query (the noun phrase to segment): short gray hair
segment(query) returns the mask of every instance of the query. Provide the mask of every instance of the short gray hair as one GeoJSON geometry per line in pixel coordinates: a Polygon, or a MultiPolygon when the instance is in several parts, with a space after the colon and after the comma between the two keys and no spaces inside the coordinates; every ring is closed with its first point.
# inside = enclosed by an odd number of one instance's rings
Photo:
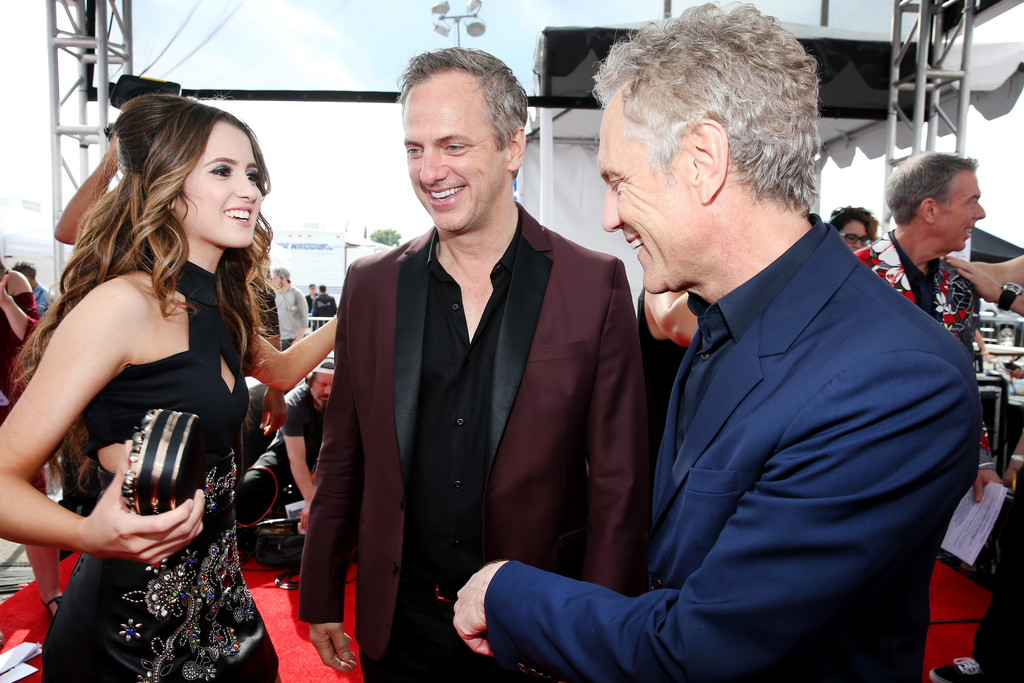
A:
{"type": "Polygon", "coordinates": [[[271,270],[271,275],[274,276],[280,277],[289,282],[290,282],[290,272],[287,268],[281,267],[276,267],[271,270]]]}
{"type": "Polygon", "coordinates": [[[720,122],[728,134],[730,162],[737,171],[737,179],[751,191],[755,199],[808,213],[817,196],[815,160],[821,145],[818,129],[818,65],[791,33],[783,29],[775,18],[762,15],[752,4],[733,6],[726,10],[712,4],[686,9],[678,17],[663,24],[647,24],[629,40],[614,45],[596,76],[595,94],[604,106],[621,90],[626,121],[623,134],[646,145],[650,169],[668,173],[686,132],[706,118],[720,122]]]}
{"type": "Polygon", "coordinates": [[[528,100],[525,90],[509,67],[503,62],[489,53],[475,49],[455,47],[442,49],[421,54],[411,59],[398,81],[400,92],[398,101],[402,106],[404,116],[407,99],[412,88],[423,83],[438,74],[449,72],[464,72],[476,77],[484,93],[487,120],[494,133],[498,149],[504,149],[519,129],[526,124],[528,100]]]}
{"type": "Polygon", "coordinates": [[[962,171],[976,172],[979,163],[975,159],[952,154],[928,152],[913,157],[901,165],[891,174],[886,187],[886,200],[896,225],[906,225],[912,221],[921,203],[930,197],[945,207],[951,198],[955,178],[962,171]]]}

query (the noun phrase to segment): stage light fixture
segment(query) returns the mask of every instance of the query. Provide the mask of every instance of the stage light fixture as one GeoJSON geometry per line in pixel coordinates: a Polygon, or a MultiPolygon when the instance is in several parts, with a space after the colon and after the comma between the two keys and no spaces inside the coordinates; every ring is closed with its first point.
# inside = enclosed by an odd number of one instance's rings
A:
{"type": "Polygon", "coordinates": [[[433,4],[432,12],[436,17],[432,30],[447,38],[450,32],[450,20],[455,21],[457,40],[457,46],[461,47],[461,19],[468,19],[466,27],[467,34],[471,37],[478,37],[484,34],[486,30],[486,23],[477,16],[482,6],[482,0],[468,0],[466,14],[458,15],[449,15],[450,6],[448,2],[442,0],[433,4]]]}
{"type": "Polygon", "coordinates": [[[485,23],[480,18],[475,18],[474,20],[467,22],[466,30],[468,35],[472,37],[478,37],[484,34],[486,29],[485,23]]]}

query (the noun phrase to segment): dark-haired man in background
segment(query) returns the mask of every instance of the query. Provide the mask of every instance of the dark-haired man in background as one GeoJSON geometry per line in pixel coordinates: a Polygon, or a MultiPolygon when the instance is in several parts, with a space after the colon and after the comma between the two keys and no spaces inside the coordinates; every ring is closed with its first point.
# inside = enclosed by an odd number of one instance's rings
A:
{"type": "Polygon", "coordinates": [[[240,527],[248,527],[264,519],[273,508],[286,487],[293,484],[302,500],[308,501],[302,519],[306,520],[308,513],[308,502],[312,499],[313,489],[312,471],[316,463],[322,442],[324,412],[333,385],[334,363],[328,360],[321,363],[305,381],[285,395],[287,414],[283,425],[268,448],[242,476],[237,493],[237,520],[240,527]]]}
{"type": "Polygon", "coordinates": [[[327,288],[322,283],[319,287],[319,294],[313,301],[311,313],[311,317],[333,317],[337,311],[337,307],[335,299],[327,293],[327,288]]]}

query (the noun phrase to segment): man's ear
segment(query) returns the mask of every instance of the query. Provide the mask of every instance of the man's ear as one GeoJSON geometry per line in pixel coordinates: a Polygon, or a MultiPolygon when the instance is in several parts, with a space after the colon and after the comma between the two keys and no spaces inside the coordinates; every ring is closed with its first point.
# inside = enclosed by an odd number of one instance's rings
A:
{"type": "Polygon", "coordinates": [[[705,119],[691,127],[684,135],[683,151],[688,151],[681,157],[687,157],[683,177],[697,188],[699,199],[705,205],[709,204],[725,185],[729,163],[729,145],[728,136],[722,124],[712,119],[705,119]]]}
{"type": "Polygon", "coordinates": [[[522,165],[525,152],[525,131],[523,127],[519,127],[506,145],[506,151],[508,155],[508,170],[514,172],[518,171],[522,165]]]}
{"type": "Polygon", "coordinates": [[[942,208],[941,204],[933,198],[929,197],[922,201],[918,208],[917,212],[921,219],[930,224],[935,222],[942,208]]]}

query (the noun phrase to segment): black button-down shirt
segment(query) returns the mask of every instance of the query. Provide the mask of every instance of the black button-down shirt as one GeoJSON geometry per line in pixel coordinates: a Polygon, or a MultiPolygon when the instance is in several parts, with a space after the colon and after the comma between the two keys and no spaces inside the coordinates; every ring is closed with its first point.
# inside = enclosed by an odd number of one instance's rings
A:
{"type": "Polygon", "coordinates": [[[931,317],[935,318],[934,289],[934,278],[928,275],[934,272],[939,266],[939,258],[935,258],[928,263],[927,272],[922,272],[900,246],[893,231],[889,236],[896,250],[912,291],[916,305],[931,317]]]}
{"type": "Polygon", "coordinates": [[[515,253],[520,237],[521,225],[491,274],[492,291],[471,341],[469,336],[460,287],[436,258],[437,234],[430,245],[428,290],[416,435],[407,499],[404,562],[406,576],[430,583],[461,585],[482,565],[482,504],[487,472],[486,443],[498,339],[513,270],[515,253]]]}
{"type": "Polygon", "coordinates": [[[698,319],[697,332],[693,343],[699,343],[684,385],[677,421],[677,444],[681,444],[686,431],[692,423],[701,403],[716,375],[737,343],[763,313],[773,299],[811,256],[825,238],[828,229],[817,216],[811,215],[812,228],[776,260],[752,278],[711,305],[691,292],[687,304],[698,319]]]}

